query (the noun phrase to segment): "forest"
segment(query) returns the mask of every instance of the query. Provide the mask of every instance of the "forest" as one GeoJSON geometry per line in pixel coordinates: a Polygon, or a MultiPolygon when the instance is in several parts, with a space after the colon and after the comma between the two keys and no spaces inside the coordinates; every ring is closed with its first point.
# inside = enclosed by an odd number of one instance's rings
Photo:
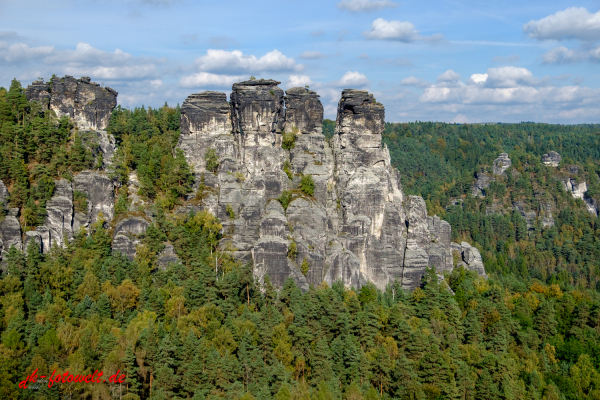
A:
{"type": "MultiPolygon", "coordinates": [[[[176,213],[193,184],[190,169],[181,153],[174,150],[179,134],[179,107],[115,109],[108,129],[120,144],[114,159],[113,178],[122,183],[114,211],[128,210],[126,177],[135,170],[141,183],[140,196],[152,203],[153,219],[133,261],[111,249],[111,224],[101,219],[86,231],[79,231],[67,246],[42,255],[34,245],[21,252],[11,247],[0,280],[0,399],[275,399],[279,400],[476,399],[600,399],[600,348],[599,223],[582,205],[555,183],[554,172],[539,162],[542,153],[558,150],[566,164],[578,164],[593,193],[598,187],[593,174],[599,172],[598,126],[565,127],[539,124],[460,126],[429,123],[387,124],[384,139],[402,176],[403,190],[425,196],[430,213],[442,216],[452,225],[454,240],[466,240],[481,249],[489,279],[459,268],[441,278],[430,268],[418,289],[407,293],[395,282],[382,291],[369,284],[359,289],[345,288],[342,283],[314,286],[304,293],[290,280],[277,292],[266,276],[263,286],[254,281],[250,264],[241,264],[219,248],[221,222],[208,212],[176,213]],[[486,207],[518,199],[533,207],[540,189],[560,208],[553,227],[529,226],[517,212],[486,214],[486,207]],[[45,375],[55,373],[125,375],[122,383],[64,383],[23,390],[17,385],[36,370],[45,375]],[[470,191],[479,167],[490,164],[502,150],[510,154],[516,172],[496,181],[485,199],[471,197],[470,191]],[[157,268],[156,259],[166,240],[172,243],[181,262],[168,268],[157,268]]],[[[45,202],[52,196],[54,179],[101,166],[98,151],[65,119],[58,119],[27,102],[20,84],[14,80],[9,89],[0,89],[0,177],[11,192],[7,206],[23,208],[19,219],[24,231],[33,227],[45,218],[45,202]]],[[[325,134],[333,134],[333,122],[324,121],[325,134]]]]}

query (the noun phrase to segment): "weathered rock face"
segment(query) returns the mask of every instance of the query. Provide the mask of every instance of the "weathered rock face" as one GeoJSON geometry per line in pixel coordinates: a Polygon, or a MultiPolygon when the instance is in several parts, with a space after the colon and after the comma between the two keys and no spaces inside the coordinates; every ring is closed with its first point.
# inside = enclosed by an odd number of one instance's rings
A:
{"type": "Polygon", "coordinates": [[[46,207],[48,215],[45,225],[49,231],[49,248],[55,246],[62,247],[66,244],[65,240],[71,239],[73,232],[72,228],[73,222],[73,192],[71,183],[65,179],[61,179],[55,182],[55,188],[53,197],[47,202],[46,207]]]}
{"type": "MultiPolygon", "coordinates": [[[[382,144],[381,134],[384,127],[384,108],[366,91],[345,89],[339,102],[336,132],[329,144],[322,134],[323,107],[315,93],[304,88],[293,88],[284,93],[273,80],[253,80],[234,84],[229,105],[224,94],[206,92],[188,96],[182,107],[180,146],[195,171],[197,184],[203,183],[202,206],[217,215],[223,224],[224,241],[235,247],[239,258],[253,261],[255,275],[261,281],[267,274],[275,286],[281,287],[289,276],[301,287],[340,280],[349,286],[359,287],[370,280],[381,288],[396,280],[410,290],[418,285],[426,267],[433,265],[440,271],[452,270],[453,262],[449,224],[436,217],[428,217],[424,200],[416,196],[405,197],[400,187],[398,171],[392,167],[388,150],[382,144]],[[302,176],[311,175],[315,184],[314,195],[307,195],[298,190],[302,176]],[[215,172],[207,170],[205,156],[208,148],[215,149],[219,165],[215,172]],[[297,132],[296,141],[289,151],[281,147],[283,130],[297,132]],[[285,210],[277,199],[286,190],[291,192],[291,201],[285,210]]],[[[467,251],[465,265],[478,265],[475,249],[467,251]]]]}
{"type": "Polygon", "coordinates": [[[494,175],[501,175],[510,167],[512,163],[507,153],[501,153],[498,158],[494,160],[492,169],[494,175]]]}
{"type": "Polygon", "coordinates": [[[73,190],[85,193],[88,207],[85,211],[76,211],[72,230],[76,231],[82,227],[87,227],[96,223],[101,212],[105,221],[110,222],[114,214],[114,187],[112,181],[105,175],[101,173],[92,171],[83,171],[73,178],[73,190]]]}
{"type": "Polygon", "coordinates": [[[41,103],[44,110],[49,109],[55,112],[58,117],[66,115],[72,118],[81,130],[103,130],[108,126],[110,115],[116,104],[117,92],[108,87],[103,88],[98,84],[90,81],[90,77],[82,77],[79,81],[69,75],[62,78],[54,78],[50,84],[35,80],[26,90],[26,96],[29,101],[37,101],[41,103]]]}
{"type": "Polygon", "coordinates": [[[566,178],[568,179],[562,180],[563,186],[565,190],[571,192],[572,196],[577,199],[577,198],[582,199],[584,198],[587,191],[587,183],[584,181],[579,183],[576,179],[566,178]]]}
{"type": "Polygon", "coordinates": [[[42,110],[44,111],[48,110],[49,105],[50,101],[50,84],[45,82],[42,80],[37,80],[32,82],[32,84],[28,86],[25,92],[28,101],[37,101],[42,106],[42,110]]]}
{"type": "Polygon", "coordinates": [[[118,222],[114,228],[113,243],[112,248],[114,252],[120,252],[125,255],[131,260],[133,260],[136,254],[136,248],[140,241],[141,237],[145,232],[149,224],[148,220],[146,218],[139,216],[132,216],[123,219],[118,222]]]}
{"type": "Polygon", "coordinates": [[[543,155],[542,157],[542,161],[545,165],[553,167],[558,167],[559,164],[562,158],[561,157],[558,153],[554,151],[550,151],[549,153],[543,155]]]}
{"type": "Polygon", "coordinates": [[[13,245],[17,250],[22,250],[22,243],[21,228],[18,218],[19,208],[11,208],[4,217],[0,217],[0,252],[0,256],[4,259],[6,254],[13,245]]]}
{"type": "Polygon", "coordinates": [[[477,272],[480,276],[487,277],[481,255],[478,249],[469,245],[467,242],[461,242],[460,245],[456,243],[452,243],[452,250],[458,252],[462,260],[457,265],[461,265],[467,269],[477,272]]]}
{"type": "Polygon", "coordinates": [[[323,108],[316,92],[303,88],[298,87],[286,90],[285,103],[286,108],[285,117],[285,125],[284,129],[290,133],[295,128],[302,132],[308,134],[322,134],[323,108]]]}

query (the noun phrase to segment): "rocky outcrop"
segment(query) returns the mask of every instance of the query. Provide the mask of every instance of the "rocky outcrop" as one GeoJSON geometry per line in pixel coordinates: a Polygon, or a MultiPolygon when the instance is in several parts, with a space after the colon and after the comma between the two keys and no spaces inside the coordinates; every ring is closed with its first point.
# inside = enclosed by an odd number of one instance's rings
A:
{"type": "Polygon", "coordinates": [[[577,199],[583,199],[587,190],[587,183],[584,181],[579,183],[576,179],[570,178],[566,178],[562,180],[563,188],[567,191],[571,192],[572,196],[577,199]]]}
{"type": "Polygon", "coordinates": [[[83,77],[78,80],[68,75],[62,78],[54,77],[49,84],[42,81],[35,81],[25,90],[28,101],[38,101],[44,110],[50,109],[59,117],[66,115],[73,119],[80,130],[104,130],[108,126],[110,115],[116,104],[117,92],[108,87],[102,87],[98,84],[90,81],[90,77],[83,77]]]}
{"type": "MultiPolygon", "coordinates": [[[[369,281],[382,288],[397,279],[408,290],[417,287],[427,266],[435,266],[439,272],[453,269],[450,225],[437,217],[428,217],[424,200],[416,196],[403,196],[398,171],[392,167],[388,150],[382,143],[381,133],[384,127],[384,107],[365,91],[348,89],[343,91],[338,107],[336,132],[329,143],[322,134],[323,107],[316,93],[305,88],[291,88],[284,94],[274,80],[252,80],[234,84],[229,105],[223,93],[205,92],[189,96],[182,105],[180,147],[195,173],[197,187],[201,190],[202,206],[218,216],[223,226],[223,245],[233,246],[239,259],[253,261],[255,277],[262,281],[267,274],[275,286],[280,287],[290,276],[301,287],[340,280],[349,286],[359,287],[369,281]],[[308,195],[300,190],[300,181],[309,174],[314,182],[314,193],[308,195]],[[293,144],[282,147],[284,133],[295,133],[293,144]],[[213,149],[217,159],[207,166],[207,149],[213,149]],[[284,193],[288,194],[284,208],[278,199],[284,193]]],[[[464,255],[473,269],[480,259],[468,250],[464,255]]]]}
{"type": "Polygon", "coordinates": [[[160,267],[165,268],[171,265],[180,263],[181,262],[179,258],[176,254],[173,246],[171,243],[167,243],[164,248],[160,253],[157,258],[157,263],[160,267]]]}
{"type": "Polygon", "coordinates": [[[131,260],[133,260],[136,254],[136,248],[149,225],[148,221],[145,217],[139,216],[128,216],[117,223],[114,229],[112,248],[114,252],[119,252],[127,256],[131,260]]]}
{"type": "Polygon", "coordinates": [[[83,141],[86,146],[91,149],[94,156],[101,156],[102,162],[102,168],[106,170],[111,166],[113,156],[116,150],[116,141],[113,135],[103,130],[99,130],[83,134],[83,141]]]}
{"type": "Polygon", "coordinates": [[[492,169],[494,175],[503,175],[506,170],[510,167],[512,163],[507,153],[501,153],[498,157],[498,158],[494,160],[493,164],[492,169]]]}
{"type": "Polygon", "coordinates": [[[477,179],[472,189],[472,196],[485,197],[486,189],[489,188],[491,182],[496,179],[483,171],[481,171],[476,174],[477,179]]]}
{"type": "Polygon", "coordinates": [[[473,271],[477,272],[479,275],[487,278],[487,275],[485,271],[483,262],[479,250],[466,242],[461,242],[460,245],[456,243],[452,243],[452,250],[458,252],[460,260],[456,266],[462,266],[467,269],[473,271]]]}
{"type": "Polygon", "coordinates": [[[306,88],[295,87],[286,91],[286,96],[284,97],[286,109],[285,114],[285,124],[284,129],[290,133],[295,129],[305,134],[322,134],[323,109],[317,93],[306,88]]]}
{"type": "Polygon", "coordinates": [[[8,210],[8,214],[3,217],[0,217],[0,235],[2,258],[4,260],[6,254],[13,245],[18,250],[22,250],[22,238],[21,227],[18,219],[19,209],[17,208],[12,208],[8,210]]]}
{"type": "Polygon", "coordinates": [[[545,165],[557,168],[559,164],[562,158],[561,158],[560,154],[554,151],[550,151],[549,153],[543,155],[542,157],[542,161],[545,165]]]}
{"type": "Polygon", "coordinates": [[[73,230],[76,231],[83,227],[87,227],[96,223],[100,215],[107,223],[112,220],[114,213],[114,187],[112,181],[105,175],[101,173],[93,171],[83,171],[73,178],[73,191],[84,193],[87,200],[87,209],[75,212],[73,224],[73,230]]]}
{"type": "Polygon", "coordinates": [[[71,183],[65,179],[56,180],[53,196],[46,204],[47,214],[47,219],[45,225],[48,229],[49,233],[49,244],[48,249],[54,246],[63,247],[67,241],[71,239],[73,235],[73,192],[71,183]]]}

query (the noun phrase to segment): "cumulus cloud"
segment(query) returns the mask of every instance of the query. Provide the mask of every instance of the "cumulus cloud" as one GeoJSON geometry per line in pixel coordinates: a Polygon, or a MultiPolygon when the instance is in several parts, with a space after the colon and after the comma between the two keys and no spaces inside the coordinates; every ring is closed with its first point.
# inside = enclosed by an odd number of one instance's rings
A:
{"type": "Polygon", "coordinates": [[[349,11],[353,13],[366,12],[379,10],[387,8],[394,8],[398,6],[398,4],[388,0],[343,0],[335,5],[342,10],[349,11]]]}
{"type": "Polygon", "coordinates": [[[319,51],[306,51],[299,55],[301,56],[298,57],[305,59],[319,59],[327,57],[319,51]]]}
{"type": "Polygon", "coordinates": [[[529,37],[541,40],[546,40],[550,39],[557,40],[561,40],[574,38],[584,41],[593,41],[600,40],[600,11],[592,14],[586,8],[580,7],[571,7],[538,20],[532,20],[524,25],[523,30],[529,37]]]}
{"type": "Polygon", "coordinates": [[[196,88],[201,87],[230,87],[235,83],[247,79],[247,76],[235,75],[224,75],[205,72],[200,72],[192,75],[182,77],[179,82],[180,86],[185,87],[192,87],[196,88]]]}
{"type": "Polygon", "coordinates": [[[569,49],[563,46],[560,46],[549,51],[542,56],[543,62],[547,64],[567,64],[587,61],[589,62],[600,63],[600,46],[590,49],[583,50],[577,49],[569,49]]]}
{"type": "Polygon", "coordinates": [[[524,68],[507,67],[489,69],[484,73],[472,74],[467,83],[459,81],[457,85],[451,87],[441,84],[433,85],[425,89],[419,99],[421,103],[430,104],[436,104],[446,111],[456,113],[460,110],[464,116],[467,109],[470,113],[480,110],[492,110],[494,114],[519,115],[526,113],[535,114],[547,120],[559,118],[571,118],[584,112],[585,116],[600,115],[599,107],[590,107],[591,104],[597,104],[600,99],[600,89],[593,89],[574,85],[560,86],[554,86],[547,84],[548,80],[535,77],[530,71],[524,68]]]}
{"type": "Polygon", "coordinates": [[[290,75],[288,78],[287,82],[287,86],[290,87],[303,87],[307,85],[311,85],[314,83],[313,82],[309,76],[305,75],[290,75]]]}
{"type": "Polygon", "coordinates": [[[409,86],[421,88],[429,87],[433,84],[427,81],[413,76],[409,76],[409,77],[403,79],[400,83],[401,86],[409,86]]]}
{"type": "Polygon", "coordinates": [[[55,50],[54,46],[47,46],[31,47],[27,44],[23,43],[17,43],[10,45],[5,42],[0,42],[0,60],[1,60],[7,63],[11,63],[20,62],[43,58],[52,54],[55,50]]]}
{"type": "Polygon", "coordinates": [[[228,51],[224,50],[209,49],[205,55],[196,59],[195,63],[199,70],[204,71],[225,71],[230,72],[253,71],[290,71],[292,70],[299,71],[303,69],[303,65],[297,65],[294,59],[286,56],[278,50],[274,50],[265,54],[259,58],[253,55],[245,55],[239,50],[228,51]]]}
{"type": "Polygon", "coordinates": [[[157,78],[158,74],[157,64],[165,60],[145,57],[135,57],[118,49],[113,52],[104,51],[82,42],[77,44],[75,49],[58,50],[53,46],[32,47],[24,43],[17,43],[10,45],[4,42],[0,42],[0,62],[10,67],[20,69],[23,77],[46,75],[54,73],[77,76],[86,75],[97,79],[112,80],[157,78]],[[27,72],[26,67],[31,64],[35,66],[35,70],[27,72]]]}
{"type": "Polygon", "coordinates": [[[378,18],[372,22],[370,31],[365,31],[362,35],[369,40],[389,40],[407,43],[413,42],[418,40],[433,41],[438,41],[443,39],[443,35],[439,34],[428,36],[421,36],[412,23],[405,21],[388,21],[382,18],[378,18]]]}
{"type": "Polygon", "coordinates": [[[438,83],[443,82],[447,82],[451,83],[459,81],[461,77],[459,74],[450,69],[446,71],[437,77],[437,81],[438,83]]]}
{"type": "Polygon", "coordinates": [[[348,88],[363,87],[368,85],[369,81],[367,77],[363,74],[357,71],[349,71],[344,74],[340,80],[336,82],[336,86],[341,87],[348,88]]]}

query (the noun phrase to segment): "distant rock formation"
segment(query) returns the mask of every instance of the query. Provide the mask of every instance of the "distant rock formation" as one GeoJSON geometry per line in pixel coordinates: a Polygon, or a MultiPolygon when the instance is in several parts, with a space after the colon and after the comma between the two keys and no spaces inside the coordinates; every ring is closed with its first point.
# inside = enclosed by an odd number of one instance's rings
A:
{"type": "Polygon", "coordinates": [[[571,178],[566,178],[562,180],[563,188],[567,191],[571,192],[572,196],[577,199],[583,199],[587,190],[587,184],[585,181],[579,182],[575,179],[571,178]]]}
{"type": "Polygon", "coordinates": [[[561,158],[560,154],[554,151],[550,151],[549,153],[543,155],[542,157],[542,161],[545,165],[553,167],[558,167],[559,164],[562,158],[561,158]]]}
{"type": "MultiPolygon", "coordinates": [[[[388,150],[382,143],[381,134],[384,128],[384,107],[366,91],[345,89],[338,105],[335,134],[329,143],[322,134],[323,107],[316,92],[302,88],[292,88],[283,93],[274,80],[251,80],[233,84],[230,104],[223,93],[205,92],[191,95],[182,104],[180,146],[196,176],[196,187],[203,188],[202,205],[184,208],[209,209],[222,220],[224,240],[234,246],[238,259],[253,261],[255,276],[262,280],[267,274],[275,286],[281,287],[287,278],[292,277],[300,287],[307,289],[310,284],[331,283],[341,279],[348,286],[359,287],[369,281],[382,288],[397,279],[406,289],[415,289],[428,266],[435,266],[438,272],[453,270],[450,225],[438,217],[428,217],[422,197],[404,195],[399,184],[399,173],[391,164],[388,150]],[[301,179],[309,174],[314,182],[314,195],[308,195],[300,190],[301,179]],[[285,192],[291,199],[285,209],[277,199],[285,192]],[[207,165],[207,152],[210,148],[219,162],[207,165]],[[309,269],[301,270],[303,262],[309,269]]],[[[481,255],[473,247],[467,254],[466,268],[482,271],[481,255]]]]}
{"type": "Polygon", "coordinates": [[[102,87],[98,84],[90,81],[90,77],[83,77],[76,79],[68,75],[62,78],[55,77],[48,83],[38,80],[29,85],[25,91],[28,101],[38,101],[44,111],[49,109],[55,112],[58,117],[66,115],[73,119],[78,126],[80,130],[104,130],[108,125],[111,113],[116,105],[117,92],[109,87],[102,87]]]}
{"type": "Polygon", "coordinates": [[[492,170],[494,175],[503,175],[506,170],[510,167],[512,163],[507,153],[501,153],[498,158],[494,160],[492,170]]]}

